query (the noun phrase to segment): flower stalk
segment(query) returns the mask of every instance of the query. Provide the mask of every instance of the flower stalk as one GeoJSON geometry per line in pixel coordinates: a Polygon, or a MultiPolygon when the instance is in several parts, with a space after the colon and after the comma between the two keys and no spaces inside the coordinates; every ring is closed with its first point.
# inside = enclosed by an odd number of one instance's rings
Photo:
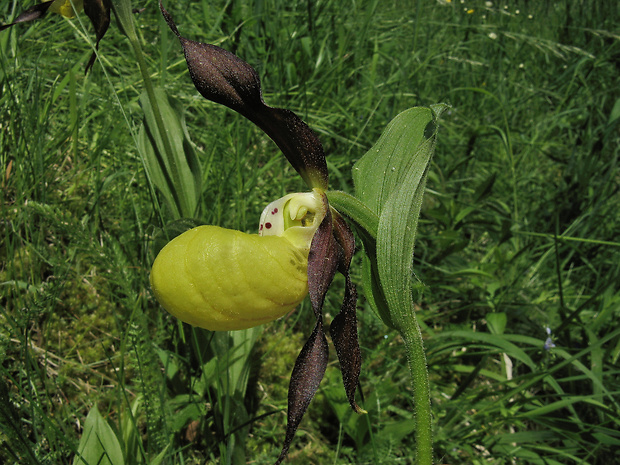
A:
{"type": "Polygon", "coordinates": [[[433,461],[432,416],[430,394],[430,388],[426,358],[421,331],[414,313],[412,311],[410,321],[399,331],[404,342],[408,366],[411,377],[411,384],[413,392],[414,410],[416,422],[415,432],[416,438],[416,464],[421,465],[431,465],[433,461]]]}

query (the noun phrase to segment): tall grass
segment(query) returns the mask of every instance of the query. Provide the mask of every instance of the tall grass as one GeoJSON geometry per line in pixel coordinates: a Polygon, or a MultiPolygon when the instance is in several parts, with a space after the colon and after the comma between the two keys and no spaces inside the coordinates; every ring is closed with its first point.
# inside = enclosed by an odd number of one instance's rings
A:
{"type": "MultiPolygon", "coordinates": [[[[433,399],[437,463],[613,463],[619,442],[620,290],[620,176],[619,7],[615,1],[505,2],[360,2],[202,1],[167,4],[186,37],[223,46],[258,68],[268,104],[293,109],[319,133],[327,151],[332,188],[352,191],[350,170],[395,115],[411,106],[447,101],[453,109],[444,115],[418,232],[415,269],[426,288],[418,310],[425,331],[433,399]],[[545,348],[548,326],[555,347],[545,348]]],[[[0,459],[8,463],[71,463],[76,455],[86,416],[95,404],[121,440],[126,463],[273,463],[284,435],[287,378],[313,318],[306,304],[288,317],[246,335],[215,335],[180,325],[160,309],[149,292],[148,275],[157,230],[172,217],[148,181],[136,139],[143,116],[139,101],[143,86],[132,51],[114,24],[100,45],[100,59],[87,77],[82,73],[91,51],[79,22],[53,17],[0,32],[0,459]]],[[[154,1],[135,19],[153,81],[181,108],[204,173],[197,219],[207,223],[254,232],[263,206],[286,193],[303,189],[295,174],[264,134],[231,112],[202,100],[190,83],[180,49],[161,20],[154,1]]],[[[399,338],[380,324],[362,298],[360,305],[360,337],[364,359],[361,382],[367,416],[351,415],[335,369],[330,367],[291,452],[290,463],[414,463],[412,437],[414,421],[399,338]]],[[[327,294],[326,312],[336,313],[341,296],[327,294]]],[[[0,16],[8,21],[17,5],[3,1],[0,16]]]]}

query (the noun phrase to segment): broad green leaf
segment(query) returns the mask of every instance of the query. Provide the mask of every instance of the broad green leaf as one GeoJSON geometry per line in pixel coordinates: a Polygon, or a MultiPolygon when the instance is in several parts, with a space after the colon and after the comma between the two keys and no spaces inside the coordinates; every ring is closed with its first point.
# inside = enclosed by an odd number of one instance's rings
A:
{"type": "Polygon", "coordinates": [[[412,264],[415,236],[428,169],[433,152],[437,130],[436,119],[446,106],[440,105],[433,108],[412,108],[398,115],[388,126],[378,141],[354,166],[353,173],[357,198],[379,217],[376,247],[376,254],[367,250],[368,257],[363,270],[363,283],[365,292],[385,323],[402,331],[405,324],[409,326],[413,307],[413,273],[412,264]]]}
{"type": "Polygon", "coordinates": [[[425,355],[420,327],[416,319],[414,300],[413,257],[415,237],[428,172],[434,149],[437,130],[436,119],[447,106],[438,105],[432,108],[413,108],[398,115],[390,124],[377,143],[354,167],[354,177],[356,196],[379,217],[376,241],[376,255],[367,249],[363,273],[363,285],[367,297],[386,325],[393,327],[399,331],[408,352],[408,364],[411,372],[417,425],[416,436],[418,463],[432,464],[432,439],[430,395],[425,355]]]}
{"type": "Polygon", "coordinates": [[[503,334],[505,330],[507,322],[507,317],[506,313],[502,312],[495,313],[490,313],[486,315],[487,326],[492,334],[499,335],[503,334]]]}
{"type": "Polygon", "coordinates": [[[412,170],[424,172],[425,166],[420,165],[420,161],[417,157],[420,145],[434,137],[435,132],[433,112],[430,108],[415,107],[400,113],[390,122],[377,142],[353,167],[353,176],[356,196],[372,210],[375,214],[380,215],[383,207],[394,191],[402,187],[409,177],[412,170]]]}
{"type": "Polygon", "coordinates": [[[201,168],[182,117],[172,106],[164,91],[156,88],[155,94],[158,107],[165,125],[172,152],[168,154],[157,125],[153,108],[145,92],[140,99],[145,115],[144,123],[140,130],[138,144],[140,149],[144,156],[147,174],[152,182],[165,199],[172,212],[174,219],[195,217],[201,192],[201,168]]]}
{"type": "Polygon", "coordinates": [[[118,21],[118,25],[123,33],[127,36],[130,41],[138,41],[134,24],[131,1],[129,0],[111,0],[112,7],[118,21]]]}
{"type": "Polygon", "coordinates": [[[73,464],[76,465],[124,465],[124,460],[121,445],[116,435],[108,423],[101,415],[96,406],[93,406],[90,411],[86,419],[81,439],[78,448],[78,453],[75,458],[73,464]]]}

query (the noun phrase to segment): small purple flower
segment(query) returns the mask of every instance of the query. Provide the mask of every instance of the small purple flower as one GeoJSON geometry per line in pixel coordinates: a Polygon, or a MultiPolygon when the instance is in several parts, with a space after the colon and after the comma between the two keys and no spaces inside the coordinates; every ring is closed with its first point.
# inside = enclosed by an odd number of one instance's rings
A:
{"type": "Polygon", "coordinates": [[[546,331],[548,336],[545,341],[544,346],[543,345],[544,350],[548,351],[551,349],[556,347],[551,337],[551,330],[549,326],[546,326],[546,331]]]}

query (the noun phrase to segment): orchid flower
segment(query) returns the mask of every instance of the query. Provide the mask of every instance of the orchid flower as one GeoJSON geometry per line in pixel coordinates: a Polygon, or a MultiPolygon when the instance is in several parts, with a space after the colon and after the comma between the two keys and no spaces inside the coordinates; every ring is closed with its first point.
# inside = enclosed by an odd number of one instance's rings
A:
{"type": "Polygon", "coordinates": [[[187,323],[214,331],[244,329],[277,319],[290,311],[308,295],[316,318],[315,326],[297,359],[291,375],[288,399],[287,427],[282,450],[277,462],[284,460],[299,424],[324,375],[328,360],[328,349],[323,318],[323,306],[326,293],[337,271],[345,276],[345,294],[340,313],[334,318],[329,331],[339,358],[346,394],[353,411],[365,413],[354,400],[361,367],[361,355],[358,340],[356,310],[357,293],[348,273],[355,246],[353,234],[341,215],[330,206],[327,198],[328,174],[324,151],[316,134],[293,112],[264,104],[258,75],[252,67],[233,54],[214,45],[199,43],[181,36],[172,18],[160,2],[160,9],[168,25],[181,42],[193,84],[205,98],[233,109],[260,127],[278,146],[312,191],[305,193],[289,194],[267,206],[261,216],[258,235],[208,226],[194,228],[176,237],[161,250],[153,265],[150,280],[155,296],[167,311],[187,323]]]}
{"type": "MultiPolygon", "coordinates": [[[[56,13],[68,18],[74,18],[79,12],[84,11],[90,20],[95,29],[96,37],[96,50],[99,46],[99,43],[106,33],[110,23],[111,0],[51,0],[35,5],[21,13],[17,17],[12,23],[4,25],[0,25],[0,31],[19,23],[28,22],[42,18],[49,12],[56,13]]],[[[96,52],[93,52],[86,66],[85,71],[87,73],[94,63],[96,56],[96,52]]]]}

